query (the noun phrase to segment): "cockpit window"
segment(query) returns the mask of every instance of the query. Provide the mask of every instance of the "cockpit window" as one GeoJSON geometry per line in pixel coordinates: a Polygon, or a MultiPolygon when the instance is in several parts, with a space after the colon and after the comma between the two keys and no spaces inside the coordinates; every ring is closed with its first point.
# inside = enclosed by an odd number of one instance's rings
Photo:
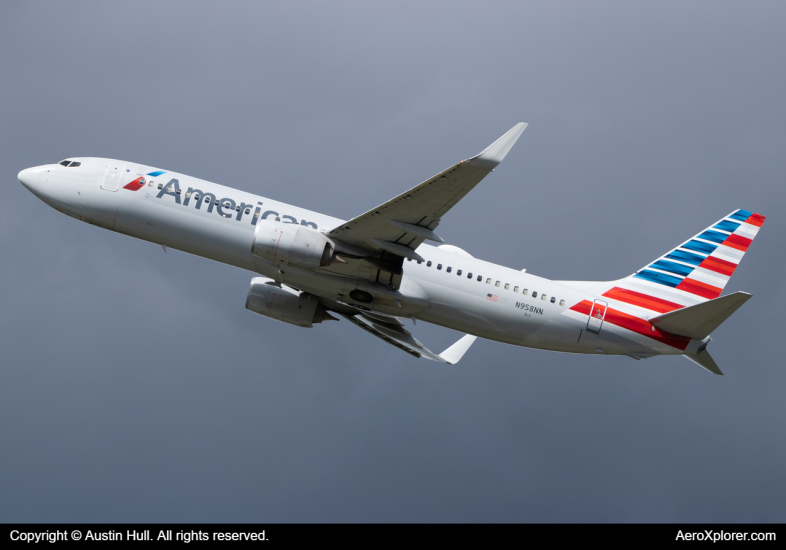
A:
{"type": "Polygon", "coordinates": [[[70,163],[72,161],[66,160],[62,161],[58,164],[65,166],[63,167],[67,167],[70,163]]]}
{"type": "Polygon", "coordinates": [[[68,166],[71,167],[79,167],[81,164],[81,162],[75,161],[68,166]]]}
{"type": "Polygon", "coordinates": [[[59,164],[65,167],[77,167],[81,165],[81,162],[66,160],[59,162],[59,164]]]}

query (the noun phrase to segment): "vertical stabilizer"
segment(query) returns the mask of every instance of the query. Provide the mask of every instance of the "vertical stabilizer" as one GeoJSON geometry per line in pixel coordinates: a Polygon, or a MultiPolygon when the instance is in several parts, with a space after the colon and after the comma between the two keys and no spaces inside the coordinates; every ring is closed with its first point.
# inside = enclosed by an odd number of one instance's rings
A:
{"type": "Polygon", "coordinates": [[[605,292],[603,296],[662,314],[717,298],[721,293],[765,220],[764,216],[744,210],[737,210],[630,276],[617,282],[615,287],[605,292]]]}

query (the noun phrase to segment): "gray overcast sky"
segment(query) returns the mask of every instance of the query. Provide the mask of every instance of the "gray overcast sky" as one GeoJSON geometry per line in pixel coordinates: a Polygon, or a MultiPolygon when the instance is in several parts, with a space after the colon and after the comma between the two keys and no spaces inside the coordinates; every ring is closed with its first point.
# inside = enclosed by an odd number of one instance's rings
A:
{"type": "MultiPolygon", "coordinates": [[[[724,521],[785,521],[786,439],[784,432],[786,373],[782,356],[786,137],[785,2],[387,2],[4,2],[0,5],[0,159],[6,195],[0,206],[1,363],[0,372],[0,521],[724,521]],[[755,296],[716,332],[709,349],[727,376],[715,377],[679,356],[646,359],[555,354],[479,340],[456,367],[415,360],[343,321],[306,330],[258,317],[243,309],[250,273],[79,223],[47,207],[17,182],[18,170],[72,156],[103,156],[160,166],[348,219],[480,151],[519,120],[531,124],[501,166],[444,218],[439,235],[474,255],[550,278],[610,280],[627,275],[738,207],[769,217],[726,291],[749,291],[755,296]]],[[[459,334],[420,323],[415,336],[438,352],[459,334]]]]}

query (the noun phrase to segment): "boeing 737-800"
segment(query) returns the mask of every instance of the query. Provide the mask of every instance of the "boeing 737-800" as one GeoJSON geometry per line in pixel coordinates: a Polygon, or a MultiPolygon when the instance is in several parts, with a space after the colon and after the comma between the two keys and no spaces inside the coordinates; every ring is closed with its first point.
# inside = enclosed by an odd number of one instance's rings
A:
{"type": "Polygon", "coordinates": [[[478,337],[530,348],[586,354],[626,355],[638,359],[661,355],[683,355],[714,374],[723,374],[706,350],[712,332],[752,295],[741,292],[719,297],[765,219],[762,215],[738,209],[630,276],[611,282],[555,281],[478,259],[454,245],[427,245],[423,241],[444,242],[435,232],[443,216],[501,162],[527,126],[520,122],[480,154],[461,162],[372,210],[346,221],[178,173],[121,160],[81,157],[23,170],[17,175],[21,183],[48,205],[69,216],[100,227],[238,267],[254,272],[245,307],[255,313],[304,328],[341,316],[371,334],[412,355],[455,365],[478,337]],[[438,324],[467,334],[441,354],[432,353],[404,327],[403,318],[438,324]]]}

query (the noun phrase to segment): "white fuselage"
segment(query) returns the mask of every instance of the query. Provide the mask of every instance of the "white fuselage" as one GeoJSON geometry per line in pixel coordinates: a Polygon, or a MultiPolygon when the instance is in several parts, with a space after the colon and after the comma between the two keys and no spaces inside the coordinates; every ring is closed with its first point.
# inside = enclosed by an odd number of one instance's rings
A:
{"type": "MultiPolygon", "coordinates": [[[[72,217],[103,228],[245,269],[318,296],[339,301],[358,281],[326,272],[274,265],[250,253],[257,220],[280,218],[280,222],[307,225],[324,232],[342,224],[343,220],[167,170],[156,177],[154,167],[107,159],[83,158],[76,169],[52,164],[29,169],[19,178],[35,194],[52,207],[72,217]],[[122,182],[136,175],[145,175],[145,186],[135,190],[124,189],[122,182]],[[201,195],[214,195],[216,200],[209,205],[192,199],[197,189],[201,195]],[[121,182],[112,190],[111,173],[121,182]]],[[[695,350],[702,342],[694,339],[684,350],[607,323],[597,332],[587,331],[587,317],[570,310],[576,303],[595,300],[614,283],[577,283],[553,281],[471,257],[456,247],[422,245],[416,250],[426,261],[404,260],[401,289],[371,308],[384,314],[410,317],[489,339],[515,345],[557,351],[596,354],[621,354],[645,357],[660,354],[679,354],[695,350]]]]}

